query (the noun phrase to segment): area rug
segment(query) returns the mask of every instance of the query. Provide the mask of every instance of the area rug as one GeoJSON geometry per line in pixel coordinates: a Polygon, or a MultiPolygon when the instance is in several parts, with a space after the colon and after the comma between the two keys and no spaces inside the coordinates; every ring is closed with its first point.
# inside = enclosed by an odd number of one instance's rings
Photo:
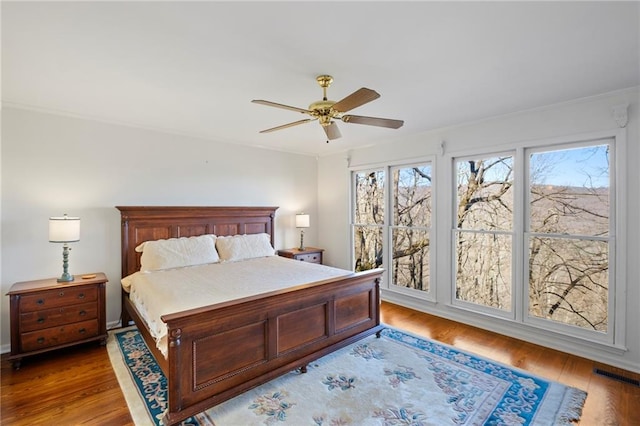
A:
{"type": "MultiPolygon", "coordinates": [[[[371,336],[311,363],[306,373],[293,371],[184,421],[184,425],[244,426],[253,425],[313,425],[318,426],[359,425],[410,425],[414,426],[473,425],[558,425],[569,424],[579,419],[587,392],[562,385],[463,351],[389,327],[384,329],[380,338],[371,336]]],[[[158,425],[167,406],[166,379],[137,330],[133,328],[110,333],[108,345],[109,354],[136,425],[158,425]]]]}

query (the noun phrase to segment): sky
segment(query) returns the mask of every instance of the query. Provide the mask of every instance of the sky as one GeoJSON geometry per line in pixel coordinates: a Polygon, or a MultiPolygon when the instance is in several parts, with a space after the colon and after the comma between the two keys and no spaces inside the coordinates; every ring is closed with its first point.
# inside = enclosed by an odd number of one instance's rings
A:
{"type": "Polygon", "coordinates": [[[535,177],[535,182],[539,184],[559,186],[568,186],[594,188],[599,187],[609,187],[609,158],[608,145],[596,145],[592,146],[558,151],[541,152],[532,154],[530,164],[532,172],[538,167],[542,167],[543,173],[535,177]]]}

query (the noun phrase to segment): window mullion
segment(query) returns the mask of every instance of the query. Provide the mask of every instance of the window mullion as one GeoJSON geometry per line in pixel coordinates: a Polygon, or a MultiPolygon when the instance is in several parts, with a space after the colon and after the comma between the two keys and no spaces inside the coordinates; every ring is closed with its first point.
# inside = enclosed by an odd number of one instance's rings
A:
{"type": "Polygon", "coordinates": [[[525,152],[523,148],[517,148],[514,160],[514,196],[513,219],[513,275],[512,279],[513,299],[513,318],[518,322],[522,322],[528,305],[527,291],[528,281],[525,270],[526,246],[526,242],[525,231],[528,226],[528,222],[526,218],[528,214],[529,198],[525,191],[525,185],[528,181],[528,167],[525,158],[525,152]]]}

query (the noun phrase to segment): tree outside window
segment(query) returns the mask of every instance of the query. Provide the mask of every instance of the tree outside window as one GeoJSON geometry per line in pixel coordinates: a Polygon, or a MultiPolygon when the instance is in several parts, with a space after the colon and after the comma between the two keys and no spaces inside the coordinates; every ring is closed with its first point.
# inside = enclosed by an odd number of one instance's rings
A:
{"type": "Polygon", "coordinates": [[[392,191],[392,199],[393,213],[390,239],[392,263],[391,279],[393,285],[422,291],[429,291],[430,263],[430,232],[432,212],[432,169],[430,163],[411,167],[396,167],[392,169],[393,186],[392,191]]]}
{"type": "MultiPolygon", "coordinates": [[[[610,260],[614,258],[614,232],[611,167],[614,138],[527,148],[523,147],[504,153],[452,158],[455,192],[453,211],[452,252],[448,256],[453,265],[452,305],[543,327],[569,335],[613,341],[612,301],[615,295],[610,260]]],[[[430,161],[352,172],[353,258],[356,272],[385,266],[389,282],[385,288],[421,297],[432,293],[434,265],[430,260],[434,255],[432,232],[437,225],[433,210],[433,169],[430,161]]]]}
{"type": "Polygon", "coordinates": [[[353,235],[355,271],[361,271],[381,267],[383,263],[383,227],[385,223],[385,170],[374,170],[376,171],[360,172],[354,173],[354,216],[353,235]]]}
{"type": "Polygon", "coordinates": [[[514,156],[503,156],[456,159],[454,163],[457,176],[455,247],[455,300],[512,313],[515,285],[521,285],[526,298],[524,317],[600,332],[607,332],[610,293],[609,264],[611,245],[609,143],[596,145],[558,146],[553,148],[524,150],[527,167],[526,173],[514,169],[514,156]],[[525,276],[512,278],[515,266],[514,249],[516,244],[523,246],[525,276]],[[514,190],[517,183],[513,176],[521,176],[525,194],[523,206],[514,205],[514,190]],[[517,235],[513,230],[514,214],[524,214],[525,232],[517,235]]]}
{"type": "Polygon", "coordinates": [[[456,268],[455,283],[455,299],[509,312],[512,308],[512,291],[513,185],[513,156],[497,156],[482,158],[462,159],[455,161],[455,169],[457,173],[457,189],[455,245],[456,268]]]}
{"type": "Polygon", "coordinates": [[[430,250],[432,218],[432,163],[419,163],[414,165],[387,167],[383,169],[353,172],[354,199],[353,212],[353,238],[355,271],[360,271],[384,266],[388,261],[391,286],[427,294],[430,288],[430,250]],[[388,239],[389,251],[384,250],[385,235],[388,239]],[[389,183],[385,176],[390,176],[389,183]]]}
{"type": "Polygon", "coordinates": [[[610,197],[609,144],[529,153],[529,195],[528,274],[528,314],[533,317],[549,320],[559,323],[602,332],[606,332],[608,326],[610,226],[610,197]]]}

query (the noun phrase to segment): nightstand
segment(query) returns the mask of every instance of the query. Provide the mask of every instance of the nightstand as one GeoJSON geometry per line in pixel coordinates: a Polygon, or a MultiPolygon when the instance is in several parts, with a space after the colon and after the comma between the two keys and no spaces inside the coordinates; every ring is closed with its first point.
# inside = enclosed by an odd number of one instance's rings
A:
{"type": "Polygon", "coordinates": [[[311,247],[307,247],[303,250],[300,250],[297,248],[278,250],[278,255],[284,257],[307,262],[321,264],[323,263],[323,253],[324,249],[317,248],[311,247]]]}
{"type": "Polygon", "coordinates": [[[92,278],[83,279],[81,275],[75,275],[72,282],[58,283],[56,278],[14,283],[8,294],[10,301],[11,350],[10,358],[15,369],[19,369],[23,357],[97,340],[104,345],[107,339],[105,305],[105,288],[108,280],[104,273],[94,273],[92,278]]]}

